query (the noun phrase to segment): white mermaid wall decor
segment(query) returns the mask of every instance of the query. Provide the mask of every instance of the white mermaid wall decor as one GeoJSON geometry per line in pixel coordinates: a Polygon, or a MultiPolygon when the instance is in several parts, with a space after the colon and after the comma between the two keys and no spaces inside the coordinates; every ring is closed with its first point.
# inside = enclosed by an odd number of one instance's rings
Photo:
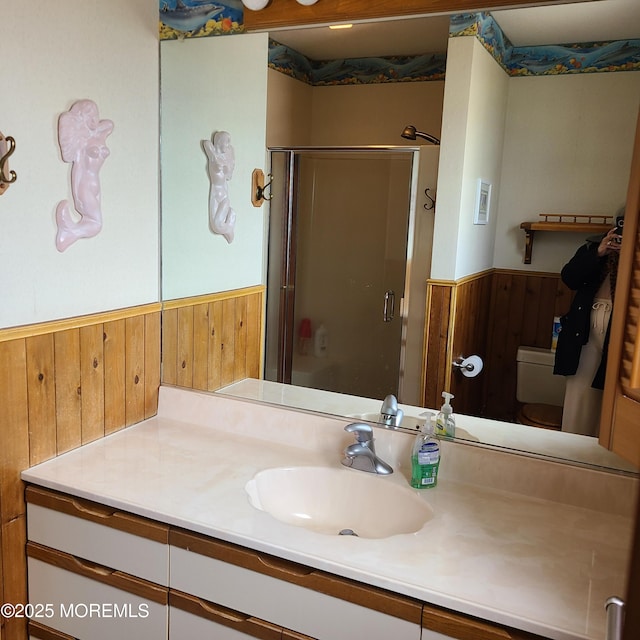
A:
{"type": "Polygon", "coordinates": [[[59,117],[58,126],[58,138],[63,160],[72,164],[71,173],[71,189],[76,215],[72,214],[69,200],[64,200],[59,203],[56,210],[57,235],[56,244],[58,251],[63,252],[78,239],[92,237],[98,234],[102,228],[101,194],[99,172],[109,153],[106,143],[107,136],[112,132],[114,125],[111,120],[100,120],[96,104],[90,100],[81,100],[74,103],[70,109],[59,117]]]}
{"type": "Polygon", "coordinates": [[[235,165],[234,151],[229,133],[225,131],[218,131],[212,135],[213,142],[209,140],[203,140],[203,147],[208,159],[208,170],[210,182],[209,205],[209,226],[213,233],[223,235],[229,244],[233,242],[236,218],[236,214],[231,206],[228,187],[228,182],[232,177],[235,165]]]}

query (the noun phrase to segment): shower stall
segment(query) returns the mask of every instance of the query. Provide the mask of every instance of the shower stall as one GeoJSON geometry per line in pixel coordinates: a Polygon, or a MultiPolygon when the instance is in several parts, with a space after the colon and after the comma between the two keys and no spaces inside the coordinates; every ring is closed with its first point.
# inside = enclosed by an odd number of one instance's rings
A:
{"type": "MultiPolygon", "coordinates": [[[[408,291],[414,242],[414,223],[419,154],[416,149],[404,147],[369,147],[365,148],[299,148],[270,150],[273,198],[270,204],[265,365],[265,379],[364,397],[382,398],[391,393],[401,397],[407,340],[409,295],[408,291]]],[[[415,331],[418,335],[423,329],[423,320],[415,331]]]]}

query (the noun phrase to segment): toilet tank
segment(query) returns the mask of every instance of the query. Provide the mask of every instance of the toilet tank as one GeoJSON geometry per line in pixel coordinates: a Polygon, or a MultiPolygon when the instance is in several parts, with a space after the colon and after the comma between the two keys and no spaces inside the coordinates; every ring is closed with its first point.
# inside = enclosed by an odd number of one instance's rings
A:
{"type": "Polygon", "coordinates": [[[517,353],[517,400],[522,403],[541,403],[559,406],[563,406],[565,387],[565,376],[553,375],[555,353],[549,349],[545,349],[534,347],[520,346],[517,353]]]}

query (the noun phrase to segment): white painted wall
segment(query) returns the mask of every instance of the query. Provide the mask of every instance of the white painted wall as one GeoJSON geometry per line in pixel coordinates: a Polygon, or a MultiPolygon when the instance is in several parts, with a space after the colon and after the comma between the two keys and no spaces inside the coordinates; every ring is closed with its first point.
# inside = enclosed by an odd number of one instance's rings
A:
{"type": "MultiPolygon", "coordinates": [[[[157,8],[154,4],[115,0],[107,4],[93,0],[65,0],[61,4],[37,0],[15,4],[3,17],[3,84],[7,89],[0,93],[0,130],[18,141],[10,166],[18,172],[18,180],[0,199],[0,301],[0,328],[33,323],[157,301],[159,285],[157,8]],[[116,126],[107,141],[111,154],[100,172],[104,228],[96,238],[80,240],[61,254],[55,247],[55,206],[70,195],[70,165],[62,161],[57,140],[57,119],[75,100],[89,97],[116,126]]],[[[503,165],[495,180],[490,225],[483,229],[469,224],[477,175],[494,174],[502,106],[502,91],[487,54],[473,38],[456,38],[451,41],[447,87],[433,277],[453,279],[490,266],[556,272],[580,240],[553,233],[536,239],[531,267],[522,264],[524,237],[518,224],[546,210],[611,211],[624,200],[633,129],[640,99],[640,72],[509,79],[503,165]],[[493,261],[488,262],[493,224],[497,233],[493,261]]],[[[178,121],[175,162],[164,171],[179,188],[173,195],[166,184],[167,204],[178,214],[165,221],[164,274],[167,298],[245,286],[262,281],[264,210],[250,206],[247,182],[251,169],[264,166],[266,66],[266,34],[165,42],[162,49],[176,52],[175,73],[185,79],[175,97],[166,96],[165,115],[178,121]],[[237,238],[232,245],[207,231],[208,178],[200,140],[222,127],[230,130],[239,161],[230,191],[239,215],[237,238]],[[203,65],[198,51],[220,46],[212,62],[203,65]],[[178,60],[198,58],[196,73],[178,60]],[[261,150],[247,151],[248,138],[261,150]],[[254,54],[261,64],[248,66],[254,54]],[[213,100],[229,111],[225,116],[213,100]]],[[[343,143],[404,143],[395,133],[406,121],[439,134],[441,82],[378,86],[321,88],[312,102],[317,144],[343,143]],[[365,114],[356,137],[346,138],[347,113],[365,114]],[[405,111],[394,113],[390,107],[401,102],[405,111]]],[[[282,122],[294,116],[297,128],[305,128],[303,110],[279,113],[282,122]]],[[[175,144],[166,126],[162,145],[175,144]]],[[[274,72],[279,79],[295,83],[295,91],[305,86],[274,72]]]]}
{"type": "Polygon", "coordinates": [[[431,277],[435,279],[454,280],[492,267],[496,231],[497,205],[499,199],[503,136],[507,102],[508,78],[489,54],[474,37],[450,38],[447,59],[447,76],[443,110],[442,143],[438,179],[438,197],[435,222],[431,277]],[[474,225],[474,211],[479,178],[492,184],[492,193],[488,225],[474,225]]]}
{"type": "Polygon", "coordinates": [[[274,70],[269,70],[268,83],[268,112],[267,143],[269,147],[303,146],[307,145],[326,146],[398,145],[416,147],[425,141],[407,141],[400,136],[405,125],[412,124],[421,130],[439,137],[441,128],[444,81],[393,83],[370,85],[342,85],[313,87],[274,70]]]}
{"type": "Polygon", "coordinates": [[[10,162],[19,179],[0,198],[0,328],[51,320],[159,301],[158,180],[158,25],[157,3],[126,0],[62,0],[54,3],[44,0],[9,3],[2,12],[2,87],[0,94],[0,131],[15,138],[17,147],[10,162]],[[98,105],[100,118],[113,120],[115,128],[106,141],[111,152],[100,172],[103,229],[95,238],[79,240],[62,254],[55,247],[55,209],[60,200],[71,198],[70,175],[71,165],[62,161],[57,136],[57,118],[79,99],[91,99],[98,105]]]}
{"type": "Polygon", "coordinates": [[[540,213],[580,213],[613,215],[626,199],[633,139],[640,102],[640,72],[624,72],[514,78],[509,80],[508,112],[505,127],[505,140],[498,214],[498,227],[494,262],[496,267],[551,272],[558,272],[588,234],[536,233],[531,265],[523,265],[524,233],[519,226],[522,221],[537,220],[540,213]]]}
{"type": "Polygon", "coordinates": [[[313,87],[270,68],[268,72],[267,95],[267,147],[286,147],[311,145],[312,95],[313,87]]]}
{"type": "Polygon", "coordinates": [[[493,267],[557,273],[589,234],[536,233],[531,266],[523,264],[525,236],[519,223],[538,219],[538,213],[577,213],[613,215],[626,198],[633,139],[640,100],[640,72],[628,72],[509,78],[474,37],[452,38],[449,43],[438,188],[438,201],[435,228],[432,279],[455,280],[493,267]],[[489,225],[473,225],[473,218],[478,178],[488,179],[493,185],[489,225]]]}
{"type": "Polygon", "coordinates": [[[262,33],[175,41],[163,41],[161,45],[162,211],[162,295],[165,300],[229,290],[263,283],[265,207],[255,208],[251,203],[251,175],[254,168],[265,169],[267,70],[268,34],[262,33]],[[201,142],[221,130],[229,132],[235,153],[235,170],[229,184],[230,199],[237,216],[234,240],[230,245],[223,236],[214,234],[209,229],[209,182],[206,157],[201,142]]]}
{"type": "Polygon", "coordinates": [[[414,221],[413,227],[408,234],[411,248],[409,278],[405,285],[405,294],[408,298],[408,309],[404,324],[404,335],[405,347],[399,396],[402,402],[420,407],[424,399],[421,395],[424,351],[424,316],[426,305],[426,282],[430,276],[435,213],[434,209],[425,209],[425,205],[431,205],[424,191],[429,188],[429,195],[434,198],[436,194],[440,146],[429,145],[419,147],[416,187],[412,213],[414,221]]]}
{"type": "Polygon", "coordinates": [[[440,137],[444,88],[444,81],[388,83],[365,85],[347,85],[313,87],[312,136],[312,145],[393,145],[416,146],[423,144],[425,140],[411,141],[402,138],[401,133],[406,125],[413,124],[419,130],[440,137]]]}

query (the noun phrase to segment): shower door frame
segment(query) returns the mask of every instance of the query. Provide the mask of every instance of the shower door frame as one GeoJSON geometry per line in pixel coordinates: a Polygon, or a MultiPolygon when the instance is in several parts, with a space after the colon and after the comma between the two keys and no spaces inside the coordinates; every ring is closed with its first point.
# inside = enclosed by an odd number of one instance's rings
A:
{"type": "MultiPolygon", "coordinates": [[[[404,293],[399,302],[399,314],[401,326],[398,384],[398,398],[402,398],[403,390],[406,349],[406,336],[410,297],[411,268],[415,238],[419,160],[419,148],[410,146],[378,145],[366,146],[308,146],[268,147],[269,172],[272,168],[272,152],[287,153],[286,160],[283,164],[286,168],[285,183],[286,195],[282,200],[286,205],[286,227],[292,231],[288,234],[284,233],[281,266],[281,274],[286,272],[285,285],[280,284],[278,324],[277,363],[277,380],[290,385],[291,379],[295,332],[294,320],[295,304],[296,245],[295,220],[294,212],[297,205],[294,185],[297,172],[296,155],[306,152],[331,153],[345,152],[350,153],[385,152],[411,154],[411,164],[409,205],[405,260],[404,293]]],[[[266,272],[267,291],[265,304],[269,305],[269,276],[266,272]]],[[[269,330],[267,326],[265,333],[265,358],[267,353],[266,343],[269,330]]],[[[270,259],[268,250],[265,268],[267,272],[270,259]]],[[[269,244],[270,230],[268,224],[267,231],[267,243],[269,244]]]]}

